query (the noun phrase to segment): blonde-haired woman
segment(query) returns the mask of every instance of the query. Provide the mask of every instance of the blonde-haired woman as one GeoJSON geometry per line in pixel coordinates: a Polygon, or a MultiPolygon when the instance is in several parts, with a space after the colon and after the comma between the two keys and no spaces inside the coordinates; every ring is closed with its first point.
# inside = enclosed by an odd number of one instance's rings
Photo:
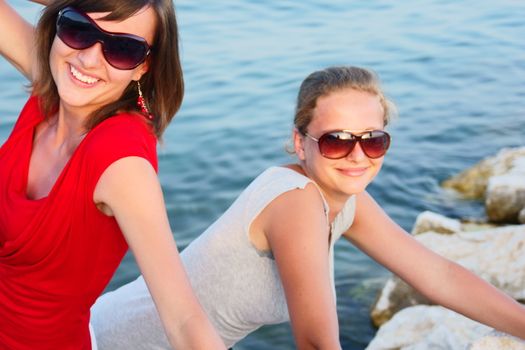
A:
{"type": "MultiPolygon", "coordinates": [[[[340,349],[333,270],[333,244],[342,236],[415,287],[435,302],[503,331],[525,338],[525,308],[460,266],[441,257],[421,245],[391,220],[365,189],[379,172],[390,143],[390,135],[385,131],[393,106],[385,97],[374,74],[366,69],[355,67],[332,67],[312,73],[303,81],[298,95],[293,134],[293,144],[298,163],[269,168],[254,180],[223,215],[180,254],[195,292],[226,345],[230,347],[261,326],[290,321],[298,349],[340,349]]],[[[139,279],[101,297],[93,307],[93,324],[102,349],[164,349],[167,345],[143,279],[139,279]]]]}

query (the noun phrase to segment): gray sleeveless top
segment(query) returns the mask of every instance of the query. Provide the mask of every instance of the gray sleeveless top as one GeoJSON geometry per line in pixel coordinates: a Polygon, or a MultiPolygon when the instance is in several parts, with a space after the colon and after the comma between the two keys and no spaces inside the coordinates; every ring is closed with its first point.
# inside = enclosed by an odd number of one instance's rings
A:
{"type": "MultiPolygon", "coordinates": [[[[181,253],[181,257],[196,295],[211,321],[228,347],[232,346],[247,335],[263,325],[285,322],[289,320],[285,296],[276,265],[271,253],[259,251],[251,244],[248,233],[252,222],[269,203],[281,194],[294,189],[304,189],[312,180],[288,168],[282,167],[271,167],[254,180],[223,215],[181,253]]],[[[91,321],[100,350],[135,349],[170,349],[158,315],[142,276],[134,281],[100,297],[93,307],[91,321]]],[[[331,240],[329,253],[332,288],[335,296],[333,276],[333,251],[334,243],[353,223],[356,197],[352,196],[331,224],[331,240]]],[[[328,218],[328,207],[325,200],[325,213],[328,218]]]]}

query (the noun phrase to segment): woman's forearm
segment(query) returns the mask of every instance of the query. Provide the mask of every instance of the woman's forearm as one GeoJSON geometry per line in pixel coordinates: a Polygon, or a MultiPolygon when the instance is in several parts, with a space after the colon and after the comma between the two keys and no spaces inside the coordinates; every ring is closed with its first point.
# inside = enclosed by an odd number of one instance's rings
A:
{"type": "Polygon", "coordinates": [[[197,312],[187,317],[182,324],[174,329],[165,330],[171,346],[175,349],[226,349],[221,339],[217,334],[211,323],[203,312],[197,312]]]}
{"type": "Polygon", "coordinates": [[[525,339],[525,306],[517,302],[513,299],[460,265],[452,262],[448,262],[441,276],[434,276],[440,283],[440,288],[435,288],[432,290],[420,290],[435,302],[473,319],[506,333],[525,339]]]}
{"type": "Polygon", "coordinates": [[[443,257],[420,243],[391,220],[370,196],[365,192],[357,196],[358,203],[353,225],[349,231],[344,236],[362,250],[433,301],[473,319],[505,332],[525,339],[525,307],[461,266],[443,257]]]}

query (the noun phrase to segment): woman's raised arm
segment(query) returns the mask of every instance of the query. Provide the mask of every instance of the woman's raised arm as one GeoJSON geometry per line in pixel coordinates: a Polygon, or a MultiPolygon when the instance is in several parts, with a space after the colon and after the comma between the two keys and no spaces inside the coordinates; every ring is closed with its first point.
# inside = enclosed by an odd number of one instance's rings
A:
{"type": "Polygon", "coordinates": [[[180,258],[172,235],[167,216],[160,184],[153,168],[147,160],[137,157],[126,157],[115,162],[106,169],[97,184],[94,195],[95,202],[103,205],[102,210],[107,214],[114,215],[134,255],[155,303],[170,343],[176,349],[225,349],[224,345],[205,314],[193,292],[180,258]]]}
{"type": "Polygon", "coordinates": [[[5,58],[18,70],[27,78],[31,81],[33,78],[35,64],[34,39],[34,27],[26,21],[4,0],[0,0],[0,54],[5,58]]]}
{"type": "Polygon", "coordinates": [[[390,219],[368,193],[364,192],[357,195],[357,205],[354,223],[345,236],[349,240],[366,253],[393,272],[433,301],[468,317],[502,331],[525,339],[525,308],[514,300],[463,267],[442,257],[419,243],[390,219]]]}

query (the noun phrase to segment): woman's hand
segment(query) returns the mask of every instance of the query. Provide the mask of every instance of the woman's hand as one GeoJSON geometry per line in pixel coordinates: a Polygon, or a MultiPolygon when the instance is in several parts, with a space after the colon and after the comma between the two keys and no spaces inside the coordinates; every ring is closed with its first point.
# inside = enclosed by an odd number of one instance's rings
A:
{"type": "Polygon", "coordinates": [[[115,162],[105,170],[96,187],[94,197],[96,203],[102,204],[104,212],[114,215],[133,253],[150,291],[164,326],[171,345],[176,349],[225,349],[224,344],[209,321],[193,292],[182,264],[170,229],[158,176],[149,162],[141,157],[126,157],[115,162]]]}

